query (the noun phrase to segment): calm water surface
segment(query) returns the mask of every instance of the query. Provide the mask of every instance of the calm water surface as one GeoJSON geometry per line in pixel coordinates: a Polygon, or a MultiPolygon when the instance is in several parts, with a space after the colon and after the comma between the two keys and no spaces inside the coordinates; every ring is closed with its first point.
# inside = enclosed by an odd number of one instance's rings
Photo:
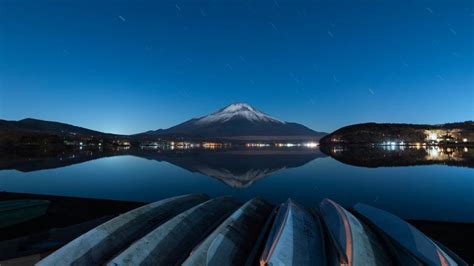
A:
{"type": "Polygon", "coordinates": [[[0,173],[0,191],[108,199],[150,202],[176,195],[197,192],[206,193],[211,196],[231,195],[243,201],[259,196],[278,204],[290,197],[307,206],[314,206],[324,198],[330,198],[349,208],[360,201],[389,211],[406,219],[443,221],[474,222],[474,169],[463,165],[451,166],[440,164],[430,164],[407,166],[396,166],[371,168],[343,163],[317,150],[269,151],[253,151],[171,152],[163,153],[155,151],[126,152],[115,156],[108,154],[106,158],[100,156],[78,161],[70,154],[38,161],[28,158],[3,164],[0,173]],[[74,160],[69,164],[63,162],[68,160],[74,160]]]}

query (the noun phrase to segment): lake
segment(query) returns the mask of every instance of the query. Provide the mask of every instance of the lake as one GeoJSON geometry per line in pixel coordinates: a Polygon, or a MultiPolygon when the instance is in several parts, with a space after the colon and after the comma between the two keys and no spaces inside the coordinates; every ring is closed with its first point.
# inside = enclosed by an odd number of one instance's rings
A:
{"type": "Polygon", "coordinates": [[[379,147],[350,149],[337,147],[330,147],[322,150],[306,148],[194,150],[117,149],[113,151],[95,150],[72,150],[57,152],[43,151],[32,153],[18,153],[1,156],[0,167],[0,191],[48,195],[146,202],[151,202],[172,196],[196,192],[206,193],[210,196],[231,195],[243,201],[259,196],[275,203],[280,203],[289,197],[307,206],[315,206],[324,198],[331,198],[347,208],[361,202],[389,211],[405,219],[470,223],[474,222],[474,187],[473,148],[463,147],[450,148],[428,147],[379,147]]]}

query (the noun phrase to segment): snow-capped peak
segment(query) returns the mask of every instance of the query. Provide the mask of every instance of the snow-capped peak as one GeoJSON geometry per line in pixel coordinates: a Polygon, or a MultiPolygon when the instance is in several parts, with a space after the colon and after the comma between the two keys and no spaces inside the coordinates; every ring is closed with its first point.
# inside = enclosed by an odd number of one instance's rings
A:
{"type": "Polygon", "coordinates": [[[272,117],[264,113],[259,111],[251,106],[245,103],[234,103],[207,116],[199,118],[196,122],[198,124],[205,124],[218,122],[222,123],[228,121],[233,118],[237,117],[246,119],[253,122],[264,122],[285,123],[285,122],[272,117]]]}
{"type": "Polygon", "coordinates": [[[235,112],[243,110],[254,111],[255,111],[255,109],[249,105],[245,103],[233,103],[235,104],[231,104],[226,107],[222,109],[215,113],[222,112],[235,112]]]}

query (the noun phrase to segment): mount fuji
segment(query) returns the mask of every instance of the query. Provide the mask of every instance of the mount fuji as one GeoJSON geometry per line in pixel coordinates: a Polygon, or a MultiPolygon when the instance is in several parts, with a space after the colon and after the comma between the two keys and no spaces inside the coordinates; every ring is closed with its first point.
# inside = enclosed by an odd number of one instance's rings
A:
{"type": "Polygon", "coordinates": [[[191,138],[214,139],[245,140],[318,140],[327,133],[318,132],[296,123],[283,121],[273,117],[260,111],[246,103],[234,103],[206,116],[191,119],[185,122],[167,129],[161,129],[144,133],[145,134],[191,138]]]}

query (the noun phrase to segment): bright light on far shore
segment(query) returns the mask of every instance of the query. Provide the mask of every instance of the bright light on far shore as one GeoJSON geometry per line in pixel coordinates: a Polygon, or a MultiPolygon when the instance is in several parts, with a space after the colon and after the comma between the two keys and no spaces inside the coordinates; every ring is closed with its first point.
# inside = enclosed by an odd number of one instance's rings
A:
{"type": "Polygon", "coordinates": [[[318,143],[314,142],[307,142],[309,143],[304,143],[304,146],[310,148],[314,148],[318,146],[318,143]]]}
{"type": "Polygon", "coordinates": [[[438,137],[436,133],[430,133],[429,136],[429,140],[431,140],[435,141],[439,138],[438,137]]]}

